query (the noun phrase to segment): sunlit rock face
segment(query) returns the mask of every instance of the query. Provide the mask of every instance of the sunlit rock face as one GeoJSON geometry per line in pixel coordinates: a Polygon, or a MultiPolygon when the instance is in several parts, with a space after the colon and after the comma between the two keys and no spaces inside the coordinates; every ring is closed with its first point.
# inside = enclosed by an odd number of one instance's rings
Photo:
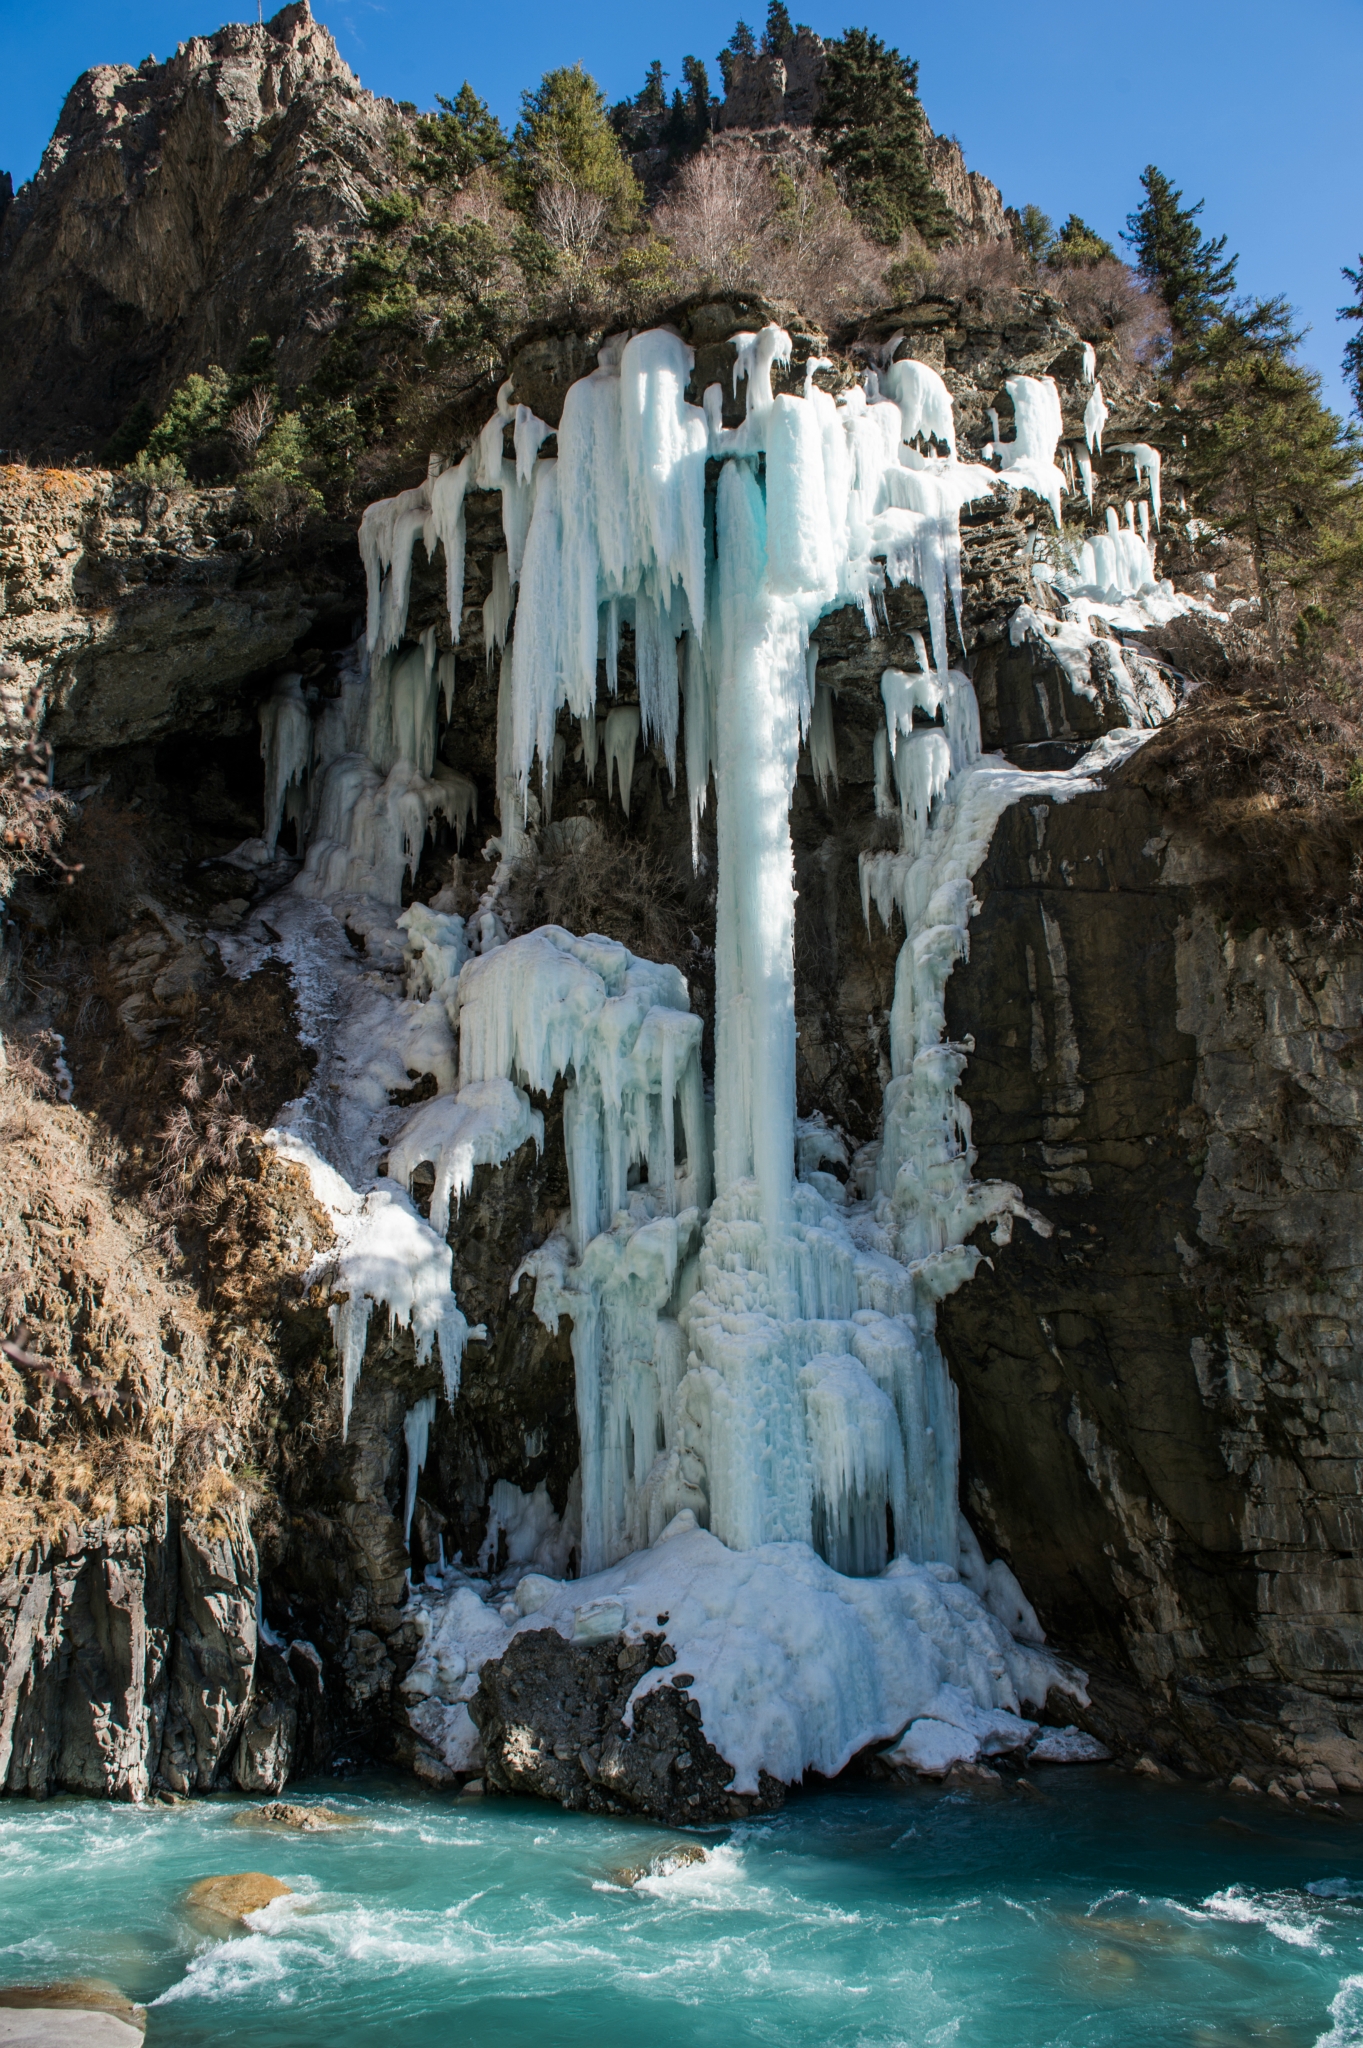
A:
{"type": "Polygon", "coordinates": [[[278,367],[287,384],[305,375],[326,338],[326,313],[370,202],[393,181],[384,132],[395,111],[363,90],[303,0],[296,0],[262,26],[239,24],[181,44],[167,61],[90,69],[74,85],[36,178],[17,193],[0,226],[0,334],[10,371],[0,403],[0,443],[39,458],[96,453],[139,399],[158,407],[181,377],[212,362],[232,362],[256,333],[279,337],[278,367]]]}

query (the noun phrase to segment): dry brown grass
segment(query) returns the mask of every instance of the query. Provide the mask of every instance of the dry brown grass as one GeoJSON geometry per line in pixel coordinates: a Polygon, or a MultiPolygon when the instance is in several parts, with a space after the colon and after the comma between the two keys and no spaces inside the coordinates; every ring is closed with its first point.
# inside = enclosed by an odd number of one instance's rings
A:
{"type": "Polygon", "coordinates": [[[1248,672],[1202,686],[1118,775],[1145,787],[1227,859],[1219,890],[1226,916],[1259,924],[1290,923],[1335,943],[1363,939],[1363,670],[1357,670],[1352,689],[1326,696],[1315,676],[1248,672]]]}
{"type": "Polygon", "coordinates": [[[159,1164],[146,1192],[149,1204],[160,1214],[174,1220],[192,1214],[209,1191],[216,1191],[224,1175],[235,1172],[242,1164],[243,1152],[257,1132],[240,1107],[244,1089],[254,1076],[254,1055],[248,1055],[238,1072],[205,1047],[193,1044],[178,1057],[180,1099],[158,1132],[159,1164]]]}
{"type": "MultiPolygon", "coordinates": [[[[80,868],[63,860],[58,855],[72,815],[69,801],[50,785],[52,747],[35,735],[41,712],[37,692],[30,692],[15,717],[6,705],[0,724],[0,903],[7,897],[21,874],[41,872],[73,882],[80,868]]],[[[0,688],[13,681],[16,672],[8,664],[0,665],[0,688]]]]}
{"type": "Polygon", "coordinates": [[[33,1092],[10,1070],[0,1077],[0,1239],[4,1269],[0,1276],[0,1555],[11,1556],[36,1538],[92,1516],[138,1521],[172,1474],[178,1419],[188,1413],[214,1414],[204,1319],[191,1290],[178,1282],[141,1212],[118,1194],[86,1116],[33,1092]]]}
{"type": "Polygon", "coordinates": [[[516,929],[522,931],[553,923],[578,934],[594,932],[617,940],[642,958],[675,963],[689,977],[694,948],[688,902],[689,884],[646,844],[630,839],[614,839],[597,830],[583,836],[570,853],[553,860],[532,859],[521,863],[514,877],[509,902],[516,929]]]}

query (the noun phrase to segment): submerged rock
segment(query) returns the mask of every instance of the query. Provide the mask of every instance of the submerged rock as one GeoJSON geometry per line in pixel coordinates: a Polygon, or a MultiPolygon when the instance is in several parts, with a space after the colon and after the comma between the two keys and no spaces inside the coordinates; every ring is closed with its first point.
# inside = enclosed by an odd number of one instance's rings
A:
{"type": "Polygon", "coordinates": [[[706,1851],[699,1843],[684,1842],[669,1845],[643,1863],[620,1867],[610,1873],[611,1881],[625,1888],[631,1888],[644,1879],[669,1876],[682,1869],[708,1861],[706,1851]]]}
{"type": "Polygon", "coordinates": [[[324,1805],[311,1806],[281,1801],[272,1801],[263,1806],[240,1813],[233,1818],[236,1826],[260,1825],[303,1833],[326,1831],[362,1825],[356,1818],[324,1805]]]}
{"type": "Polygon", "coordinates": [[[197,1881],[186,1894],[186,1902],[193,1913],[210,1921],[239,1923],[277,1898],[290,1895],[293,1889],[276,1878],[260,1872],[241,1872],[211,1876],[197,1881]]]}

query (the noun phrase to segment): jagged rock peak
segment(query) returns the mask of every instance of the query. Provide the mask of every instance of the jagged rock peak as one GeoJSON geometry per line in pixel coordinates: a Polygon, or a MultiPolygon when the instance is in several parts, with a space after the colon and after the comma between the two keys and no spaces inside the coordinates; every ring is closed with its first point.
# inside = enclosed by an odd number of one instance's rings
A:
{"type": "MultiPolygon", "coordinates": [[[[781,53],[729,54],[727,91],[714,119],[717,132],[743,130],[761,133],[809,129],[821,104],[827,59],[825,40],[803,25],[781,53]]],[[[999,188],[985,176],[967,169],[961,147],[954,137],[936,136],[925,124],[924,145],[929,174],[955,219],[954,241],[979,242],[1009,239],[1009,231],[999,188]]],[[[787,154],[799,147],[797,137],[783,138],[787,154]]]]}
{"type": "Polygon", "coordinates": [[[144,154],[152,129],[163,127],[165,116],[187,92],[213,91],[227,135],[235,141],[287,106],[306,88],[322,83],[359,95],[361,84],[342,59],[330,32],[313,18],[307,0],[293,0],[264,24],[227,24],[210,37],[197,36],[179,44],[173,57],[162,63],[150,55],[139,65],[98,65],[81,74],[70,91],[34,182],[40,186],[59,171],[71,150],[105,146],[115,141],[136,155],[144,154]]]}
{"type": "Polygon", "coordinates": [[[766,128],[786,125],[803,126],[812,123],[820,101],[826,62],[824,39],[803,25],[781,54],[759,52],[751,56],[731,54],[727,90],[716,121],[717,128],[766,128]]]}
{"type": "Polygon", "coordinates": [[[276,341],[282,383],[305,376],[327,329],[334,288],[374,198],[393,183],[387,137],[397,110],[364,90],[304,0],[295,0],[264,24],[234,24],[186,42],[166,62],[93,67],[73,85],[37,176],[20,189],[0,219],[0,346],[14,370],[0,396],[0,445],[62,457],[96,451],[139,399],[159,406],[181,376],[214,360],[230,366],[252,335],[268,331],[276,341]]]}

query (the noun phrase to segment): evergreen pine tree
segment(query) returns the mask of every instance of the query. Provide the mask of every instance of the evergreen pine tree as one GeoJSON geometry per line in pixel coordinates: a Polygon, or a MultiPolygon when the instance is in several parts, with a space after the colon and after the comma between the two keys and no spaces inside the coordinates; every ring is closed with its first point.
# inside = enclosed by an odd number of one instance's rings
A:
{"type": "Polygon", "coordinates": [[[1146,199],[1129,217],[1123,238],[1135,251],[1137,270],[1168,311],[1176,356],[1188,343],[1195,343],[1224,318],[1235,286],[1238,256],[1226,256],[1227,237],[1203,238],[1196,221],[1205,201],[1184,208],[1182,192],[1156,167],[1149,164],[1140,177],[1146,199]]]}
{"type": "MultiPolygon", "coordinates": [[[[1199,513],[1246,543],[1252,559],[1264,620],[1277,659],[1284,652],[1283,613],[1291,594],[1356,577],[1363,546],[1363,443],[1321,402],[1319,376],[1291,360],[1285,346],[1246,345],[1243,323],[1231,317],[1201,338],[1196,366],[1180,388],[1180,405],[1187,432],[1187,470],[1199,513]]],[[[1281,302],[1269,302],[1264,311],[1275,316],[1280,336],[1285,330],[1281,302]]]]}
{"type": "Polygon", "coordinates": [[[794,40],[795,30],[784,0],[769,0],[765,27],[761,45],[762,54],[780,56],[794,40]]]}
{"type": "Polygon", "coordinates": [[[689,104],[681,88],[675,88],[673,94],[668,118],[662,133],[662,143],[670,155],[675,157],[685,154],[690,144],[691,124],[689,104]]]}
{"type": "MultiPolygon", "coordinates": [[[[1353,393],[1355,409],[1363,416],[1363,324],[1346,343],[1343,361],[1344,373],[1353,393]]],[[[1358,271],[1345,266],[1341,274],[1354,286],[1355,300],[1353,304],[1339,309],[1339,317],[1345,320],[1363,323],[1363,255],[1360,254],[1358,271]]]]}
{"type": "Polygon", "coordinates": [[[683,76],[686,85],[688,105],[694,143],[698,144],[711,127],[711,99],[707,68],[702,60],[688,54],[683,61],[683,76]]]}
{"type": "Polygon", "coordinates": [[[1115,260],[1115,250],[1076,214],[1071,213],[1047,253],[1045,260],[1051,266],[1057,268],[1082,268],[1104,261],[1115,260]]]}
{"type": "Polygon", "coordinates": [[[757,45],[752,29],[740,18],[728,43],[721,52],[718,59],[724,88],[726,95],[732,90],[735,57],[751,57],[757,54],[757,45]]]}
{"type": "Polygon", "coordinates": [[[644,85],[636,99],[635,106],[642,114],[654,114],[666,111],[668,102],[665,87],[665,74],[660,60],[655,59],[649,64],[644,85]]]}
{"type": "Polygon", "coordinates": [[[1036,263],[1044,262],[1050,253],[1055,237],[1053,221],[1041,209],[1029,203],[1021,211],[1016,232],[1027,255],[1036,263]]]}
{"type": "Polygon", "coordinates": [[[950,216],[928,173],[923,146],[925,121],[917,99],[917,65],[866,29],[852,29],[828,44],[823,96],[813,126],[847,202],[874,239],[893,244],[910,227],[933,245],[950,233],[950,216]]]}
{"type": "Polygon", "coordinates": [[[604,199],[612,227],[627,228],[638,215],[642,192],[608,118],[600,89],[579,63],[547,72],[536,90],[522,94],[522,117],[512,141],[513,190],[522,208],[531,209],[541,189],[559,184],[604,199]]]}

